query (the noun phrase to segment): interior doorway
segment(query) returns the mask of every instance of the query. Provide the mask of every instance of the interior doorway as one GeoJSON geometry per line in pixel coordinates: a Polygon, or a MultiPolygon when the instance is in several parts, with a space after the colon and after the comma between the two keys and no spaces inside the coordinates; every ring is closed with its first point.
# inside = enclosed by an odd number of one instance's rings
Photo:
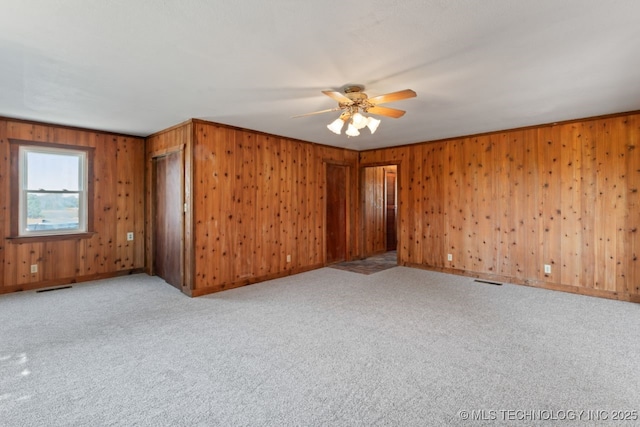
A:
{"type": "Polygon", "coordinates": [[[398,202],[397,198],[398,176],[398,165],[384,165],[382,166],[371,166],[362,168],[361,182],[362,206],[362,218],[363,254],[365,258],[374,255],[397,250],[398,244],[398,202]]]}
{"type": "Polygon", "coordinates": [[[397,166],[393,165],[394,166],[383,167],[385,181],[384,179],[385,205],[386,209],[385,213],[386,235],[386,251],[393,251],[397,250],[397,166]]]}
{"type": "Polygon", "coordinates": [[[348,185],[348,166],[328,163],[326,165],[326,186],[325,209],[325,242],[326,264],[331,264],[345,261],[347,258],[347,227],[348,217],[347,213],[348,201],[347,193],[348,185]]]}
{"type": "Polygon", "coordinates": [[[152,182],[153,206],[153,273],[164,279],[168,283],[182,290],[184,273],[184,200],[183,194],[184,182],[184,161],[183,150],[172,152],[153,158],[152,182]]]}

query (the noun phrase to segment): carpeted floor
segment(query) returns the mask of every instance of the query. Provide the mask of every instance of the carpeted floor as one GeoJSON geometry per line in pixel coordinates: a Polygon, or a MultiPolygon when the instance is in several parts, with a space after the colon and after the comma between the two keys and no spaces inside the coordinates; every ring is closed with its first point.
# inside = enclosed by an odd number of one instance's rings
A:
{"type": "Polygon", "coordinates": [[[384,253],[375,255],[362,260],[357,260],[333,264],[329,267],[333,268],[367,275],[372,274],[392,268],[397,266],[397,251],[391,251],[384,253]]]}
{"type": "Polygon", "coordinates": [[[399,267],[368,276],[327,268],[194,299],[187,298],[157,278],[139,275],[111,279],[48,293],[26,292],[0,296],[0,426],[281,426],[620,425],[610,420],[621,410],[636,414],[640,407],[639,331],[640,305],[511,285],[495,286],[476,283],[470,278],[399,267]]]}

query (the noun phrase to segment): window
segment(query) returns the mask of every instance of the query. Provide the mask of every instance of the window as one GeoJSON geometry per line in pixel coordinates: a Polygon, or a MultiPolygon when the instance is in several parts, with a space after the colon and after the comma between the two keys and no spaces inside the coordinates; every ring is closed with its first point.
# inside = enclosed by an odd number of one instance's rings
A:
{"type": "Polygon", "coordinates": [[[16,177],[18,202],[18,237],[59,235],[84,233],[88,231],[88,182],[89,160],[88,151],[36,145],[18,144],[18,176],[16,177]]]}

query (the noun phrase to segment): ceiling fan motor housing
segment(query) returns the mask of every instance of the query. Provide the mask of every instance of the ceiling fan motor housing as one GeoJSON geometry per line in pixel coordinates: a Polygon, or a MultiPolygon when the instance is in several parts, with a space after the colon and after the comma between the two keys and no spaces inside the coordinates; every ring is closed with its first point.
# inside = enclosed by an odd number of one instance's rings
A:
{"type": "Polygon", "coordinates": [[[359,107],[362,109],[366,109],[367,106],[365,102],[369,97],[361,90],[365,89],[361,86],[349,86],[344,89],[345,96],[351,100],[351,103],[339,103],[341,108],[347,108],[351,106],[359,107]]]}

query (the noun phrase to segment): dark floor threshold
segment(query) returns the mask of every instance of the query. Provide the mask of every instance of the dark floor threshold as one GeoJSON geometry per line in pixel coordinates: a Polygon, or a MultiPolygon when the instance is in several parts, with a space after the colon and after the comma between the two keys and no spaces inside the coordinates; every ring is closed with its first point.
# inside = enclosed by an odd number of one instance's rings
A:
{"type": "Polygon", "coordinates": [[[498,286],[502,286],[502,283],[495,282],[482,280],[477,280],[476,278],[475,282],[481,283],[494,285],[498,286]]]}
{"type": "Polygon", "coordinates": [[[53,291],[59,290],[72,288],[72,286],[68,285],[70,286],[64,286],[55,288],[51,288],[47,289],[37,290],[36,293],[48,292],[53,291]]]}

